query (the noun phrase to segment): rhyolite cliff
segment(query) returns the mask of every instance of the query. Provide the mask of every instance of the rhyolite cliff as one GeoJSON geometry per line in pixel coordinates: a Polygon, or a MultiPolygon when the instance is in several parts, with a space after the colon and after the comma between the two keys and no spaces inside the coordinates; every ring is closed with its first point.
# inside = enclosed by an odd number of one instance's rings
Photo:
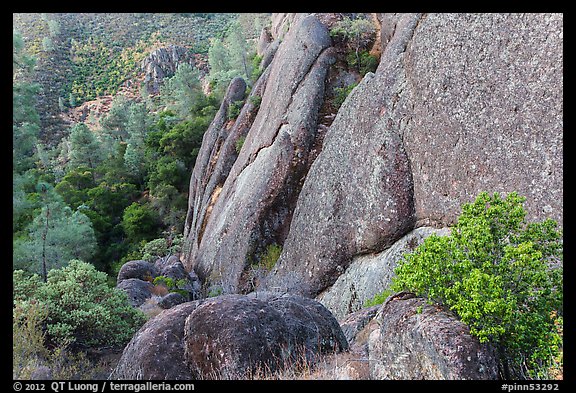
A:
{"type": "MultiPolygon", "coordinates": [[[[373,40],[380,58],[376,71],[365,75],[333,117],[326,109],[336,86],[355,77],[340,66],[342,49],[330,35],[330,29],[342,14],[273,14],[273,23],[260,37],[258,49],[265,59],[263,73],[246,98],[246,82],[236,78],[231,84],[218,114],[206,133],[191,177],[188,212],[184,230],[187,246],[180,258],[188,271],[196,273],[205,287],[217,287],[225,294],[273,293],[318,300],[342,323],[348,343],[339,345],[340,350],[349,345],[371,361],[362,377],[382,379],[497,379],[497,362],[490,347],[478,343],[461,322],[410,295],[397,295],[372,311],[361,310],[364,302],[387,288],[402,253],[415,248],[427,235],[448,233],[463,203],[469,202],[480,192],[516,192],[527,197],[528,220],[551,218],[563,224],[563,19],[562,14],[372,14],[378,36],[373,40]],[[275,265],[263,273],[258,264],[272,245],[283,249],[275,265]],[[236,120],[227,116],[231,103],[243,100],[244,105],[236,120]],[[362,343],[355,336],[363,330],[362,343]]],[[[193,370],[200,369],[191,351],[210,344],[192,344],[194,322],[181,318],[178,334],[186,339],[178,344],[179,358],[193,370]]],[[[269,309],[270,303],[253,304],[239,297],[225,302],[247,302],[259,310],[269,309]]],[[[200,311],[202,303],[189,307],[200,311]]]]}

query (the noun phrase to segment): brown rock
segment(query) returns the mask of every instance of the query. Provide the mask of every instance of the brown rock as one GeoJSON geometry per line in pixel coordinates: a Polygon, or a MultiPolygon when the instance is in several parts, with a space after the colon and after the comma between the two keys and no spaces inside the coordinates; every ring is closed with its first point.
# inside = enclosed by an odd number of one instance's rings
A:
{"type": "Polygon", "coordinates": [[[198,378],[188,367],[184,355],[184,325],[186,319],[203,301],[195,301],[178,305],[163,312],[148,321],[134,336],[124,350],[119,362],[110,377],[111,379],[146,380],[188,380],[198,378]]]}
{"type": "Polygon", "coordinates": [[[283,352],[287,347],[288,329],[281,314],[265,302],[239,295],[224,295],[206,300],[187,318],[184,331],[185,337],[185,355],[188,366],[195,374],[207,379],[243,379],[255,372],[265,370],[275,371],[282,365],[283,352]]]}
{"type": "Polygon", "coordinates": [[[494,350],[487,345],[480,344],[476,338],[470,335],[469,328],[450,313],[436,306],[428,304],[425,299],[405,295],[403,296],[391,296],[382,306],[375,317],[380,328],[373,331],[369,337],[368,342],[372,379],[423,379],[474,380],[498,378],[498,368],[494,350]]]}

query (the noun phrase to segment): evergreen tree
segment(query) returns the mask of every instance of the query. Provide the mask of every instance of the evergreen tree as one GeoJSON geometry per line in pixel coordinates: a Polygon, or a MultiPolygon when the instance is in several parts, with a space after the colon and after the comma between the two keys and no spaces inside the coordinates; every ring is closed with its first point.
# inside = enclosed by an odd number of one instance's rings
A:
{"type": "Polygon", "coordinates": [[[167,80],[161,91],[161,93],[168,110],[174,111],[180,118],[185,119],[189,117],[201,107],[205,105],[206,101],[200,82],[199,75],[199,71],[188,63],[184,63],[179,66],[174,76],[167,80]]]}
{"type": "Polygon", "coordinates": [[[129,172],[138,178],[143,177],[145,168],[145,138],[151,125],[150,119],[143,103],[133,103],[129,109],[126,124],[126,129],[129,136],[127,142],[124,158],[125,165],[129,172]]]}
{"type": "Polygon", "coordinates": [[[243,77],[248,82],[252,73],[252,66],[249,60],[249,47],[241,28],[240,24],[236,22],[231,25],[226,39],[227,43],[228,51],[230,55],[230,64],[231,68],[239,72],[239,76],[243,77]]]}
{"type": "Polygon", "coordinates": [[[19,238],[13,241],[13,267],[27,270],[36,273],[41,273],[45,281],[50,269],[62,267],[72,259],[78,259],[89,260],[96,249],[96,240],[89,218],[79,210],[72,211],[54,191],[52,187],[45,183],[39,183],[37,187],[42,200],[42,209],[27,228],[28,236],[23,238],[19,238]]]}
{"type": "Polygon", "coordinates": [[[69,169],[81,166],[86,166],[93,169],[102,161],[102,157],[99,143],[94,133],[83,123],[78,123],[72,127],[69,137],[70,146],[69,155],[69,169]]]}

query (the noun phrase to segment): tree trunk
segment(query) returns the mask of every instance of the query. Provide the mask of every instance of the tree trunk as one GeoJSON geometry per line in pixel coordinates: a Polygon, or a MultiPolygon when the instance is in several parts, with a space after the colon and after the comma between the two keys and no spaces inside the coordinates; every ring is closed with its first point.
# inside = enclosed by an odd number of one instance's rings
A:
{"type": "Polygon", "coordinates": [[[47,273],[46,252],[46,241],[49,225],[50,208],[47,205],[46,216],[46,223],[44,231],[42,235],[42,270],[43,280],[46,284],[47,280],[47,273]]]}

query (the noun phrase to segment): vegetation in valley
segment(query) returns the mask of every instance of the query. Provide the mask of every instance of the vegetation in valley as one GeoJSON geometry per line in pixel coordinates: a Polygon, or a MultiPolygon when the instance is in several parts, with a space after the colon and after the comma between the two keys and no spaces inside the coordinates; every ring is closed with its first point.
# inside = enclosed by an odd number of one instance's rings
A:
{"type": "MultiPolygon", "coordinates": [[[[15,328],[14,378],[28,378],[44,369],[53,377],[81,378],[90,376],[90,363],[83,353],[91,349],[123,347],[147,317],[130,306],[125,293],[113,288],[119,268],[128,260],[145,258],[151,260],[179,251],[182,246],[182,229],[187,207],[188,181],[205,132],[220,105],[223,90],[232,78],[238,76],[251,77],[253,73],[254,39],[257,27],[251,21],[267,22],[263,15],[209,14],[15,14],[13,41],[13,259],[14,304],[13,321],[15,328]],[[168,44],[183,45],[207,64],[213,47],[224,48],[226,62],[220,69],[203,72],[193,64],[181,64],[173,74],[164,79],[159,94],[151,98],[137,88],[141,81],[140,61],[154,48],[168,44]],[[84,102],[105,95],[113,96],[110,106],[96,121],[64,123],[59,115],[84,102]],[[202,86],[201,78],[209,78],[213,87],[207,94],[202,86]],[[58,109],[50,108],[48,102],[55,99],[58,109]]],[[[178,291],[180,283],[163,282],[173,291],[178,291]]]]}

